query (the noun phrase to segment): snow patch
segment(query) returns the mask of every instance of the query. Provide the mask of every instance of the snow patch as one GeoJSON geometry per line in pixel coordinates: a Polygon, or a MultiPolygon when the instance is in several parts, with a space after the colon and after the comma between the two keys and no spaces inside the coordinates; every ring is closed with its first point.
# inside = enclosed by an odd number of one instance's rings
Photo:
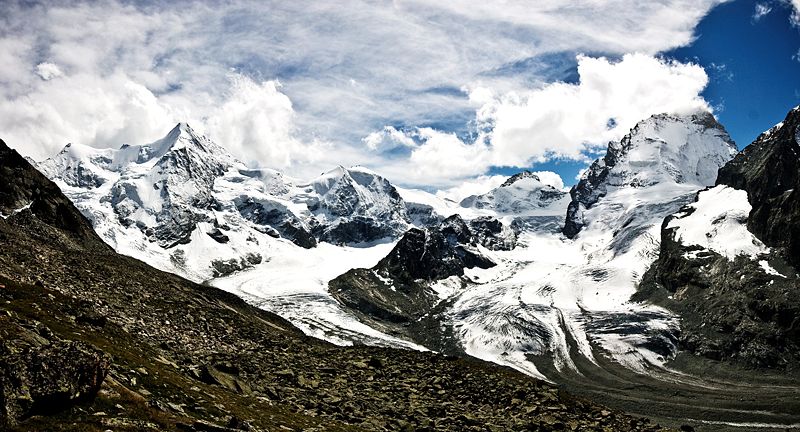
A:
{"type": "Polygon", "coordinates": [[[769,253],[769,249],[751,233],[747,229],[746,224],[747,218],[752,208],[747,198],[747,192],[721,185],[699,193],[697,201],[675,216],[668,224],[667,229],[676,229],[675,238],[683,244],[698,246],[717,253],[731,260],[740,255],[744,255],[754,258],[761,254],[769,253]]]}
{"type": "Polygon", "coordinates": [[[786,276],[780,273],[772,267],[769,265],[768,261],[764,260],[760,260],[759,263],[760,267],[763,269],[766,274],[786,278],[786,276]]]}
{"type": "Polygon", "coordinates": [[[33,203],[32,201],[27,204],[26,205],[12,211],[13,212],[9,215],[4,215],[1,211],[0,214],[0,218],[4,219],[5,220],[23,211],[30,209],[30,208],[33,203]]]}

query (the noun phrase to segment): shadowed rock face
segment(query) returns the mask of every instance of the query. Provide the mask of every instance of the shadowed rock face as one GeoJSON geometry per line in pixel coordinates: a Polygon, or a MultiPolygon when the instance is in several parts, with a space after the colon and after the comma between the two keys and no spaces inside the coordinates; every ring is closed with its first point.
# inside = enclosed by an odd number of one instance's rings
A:
{"type": "Polygon", "coordinates": [[[796,267],[800,266],[800,143],[800,109],[794,108],[780,125],[761,135],[719,171],[718,183],[747,191],[752,210],[748,218],[748,229],[768,246],[786,248],[787,259],[796,267]]]}
{"type": "Polygon", "coordinates": [[[0,213],[6,217],[18,212],[24,212],[26,208],[38,218],[51,225],[69,232],[82,239],[90,238],[99,241],[87,220],[60,191],[59,187],[30,165],[28,161],[0,140],[0,198],[0,213]]]}
{"type": "Polygon", "coordinates": [[[800,360],[800,283],[794,270],[778,256],[769,259],[770,266],[779,269],[784,276],[778,276],[766,273],[757,261],[743,255],[731,260],[712,251],[702,250],[695,246],[687,246],[676,240],[674,230],[666,228],[672,218],[667,218],[662,228],[660,256],[644,276],[634,300],[653,302],[677,313],[681,318],[681,332],[677,341],[681,349],[715,360],[731,361],[751,367],[782,368],[794,369],[800,360]]]}
{"type": "Polygon", "coordinates": [[[682,329],[679,341],[681,348],[712,359],[736,362],[752,367],[795,369],[800,361],[800,280],[797,271],[800,260],[800,197],[796,192],[800,182],[800,161],[798,157],[798,129],[800,125],[800,110],[794,109],[784,122],[760,136],[720,170],[717,184],[745,190],[752,209],[747,217],[746,228],[771,249],[769,253],[754,257],[743,255],[730,258],[697,246],[683,244],[669,225],[673,219],[690,215],[693,209],[685,208],[678,214],[668,217],[662,225],[659,257],[645,275],[634,300],[652,301],[681,315],[682,329]]]}
{"type": "MultiPolygon", "coordinates": [[[[455,214],[437,225],[426,229],[413,228],[407,231],[392,251],[371,269],[353,269],[331,281],[329,287],[331,294],[343,305],[349,308],[363,320],[391,333],[407,333],[408,329],[392,328],[397,325],[404,326],[410,323],[415,323],[432,311],[442,299],[431,287],[432,283],[454,276],[463,276],[465,268],[489,268],[497,265],[479,252],[477,245],[495,249],[513,248],[515,238],[512,231],[493,218],[479,218],[468,223],[455,214]],[[513,238],[506,237],[510,233],[513,238]]],[[[406,334],[410,338],[427,339],[427,335],[406,334]]]]}

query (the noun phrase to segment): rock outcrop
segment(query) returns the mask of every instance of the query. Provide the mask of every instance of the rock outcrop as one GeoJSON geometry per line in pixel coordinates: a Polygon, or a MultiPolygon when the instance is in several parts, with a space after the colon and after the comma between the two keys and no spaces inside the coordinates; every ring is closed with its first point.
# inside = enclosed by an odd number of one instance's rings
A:
{"type": "Polygon", "coordinates": [[[745,191],[752,208],[747,220],[747,228],[768,246],[784,249],[786,259],[796,267],[800,269],[800,107],[791,110],[784,121],[762,134],[731,161],[720,169],[717,184],[725,185],[745,191]]]}
{"type": "Polygon", "coordinates": [[[371,269],[354,269],[329,282],[329,290],[333,297],[363,320],[392,334],[402,334],[415,339],[425,338],[425,335],[415,335],[403,327],[418,321],[430,313],[443,299],[434,287],[436,282],[453,277],[461,277],[468,268],[489,268],[495,266],[494,262],[481,253],[479,246],[495,250],[505,250],[513,248],[516,238],[512,230],[493,218],[483,217],[468,222],[455,215],[444,220],[436,226],[424,229],[413,228],[406,232],[390,253],[371,269]]]}
{"type": "Polygon", "coordinates": [[[736,362],[752,367],[794,369],[800,360],[800,279],[798,275],[798,224],[800,220],[800,201],[795,192],[799,180],[800,164],[797,154],[800,110],[794,109],[784,122],[761,135],[719,171],[718,186],[699,193],[697,201],[664,221],[661,232],[661,247],[658,259],[646,274],[634,299],[654,302],[678,313],[682,324],[680,348],[713,359],[736,362]]]}
{"type": "Polygon", "coordinates": [[[91,345],[81,342],[47,341],[45,345],[25,347],[21,349],[5,338],[0,348],[0,426],[11,426],[32,416],[57,413],[65,410],[80,402],[91,401],[96,395],[110,368],[110,357],[91,345]]]}

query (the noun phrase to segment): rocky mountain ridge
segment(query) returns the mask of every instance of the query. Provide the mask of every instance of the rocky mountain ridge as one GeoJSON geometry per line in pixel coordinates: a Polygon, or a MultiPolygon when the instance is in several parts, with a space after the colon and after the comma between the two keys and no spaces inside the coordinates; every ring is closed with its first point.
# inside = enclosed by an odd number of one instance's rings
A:
{"type": "Polygon", "coordinates": [[[798,257],[797,224],[800,220],[800,202],[795,194],[800,168],[798,137],[800,130],[800,111],[796,107],[783,122],[763,134],[720,169],[716,187],[699,193],[695,202],[665,220],[661,230],[661,248],[658,259],[645,276],[635,299],[653,301],[678,313],[682,318],[681,348],[713,359],[732,361],[754,367],[794,369],[800,356],[800,281],[797,269],[798,257]]]}
{"type": "Polygon", "coordinates": [[[514,248],[517,235],[494,218],[482,217],[465,222],[459,215],[453,215],[437,225],[423,229],[413,228],[406,232],[390,253],[370,269],[359,268],[351,270],[329,282],[329,290],[334,298],[364,321],[386,333],[420,341],[431,339],[408,328],[431,314],[435,307],[448,297],[435,290],[435,283],[450,278],[455,285],[461,284],[465,269],[494,267],[495,263],[481,252],[480,247],[492,250],[509,250],[514,248]]]}
{"type": "Polygon", "coordinates": [[[163,138],[150,144],[136,146],[124,145],[119,149],[97,149],[71,144],[54,157],[37,164],[39,169],[58,184],[92,222],[98,233],[119,252],[137,256],[143,253],[154,266],[201,281],[253,266],[265,259],[264,246],[284,239],[304,248],[315,247],[319,241],[345,245],[354,245],[398,237],[411,226],[405,203],[391,184],[379,175],[359,167],[334,169],[309,182],[293,180],[276,171],[265,169],[249,169],[219,146],[181,122],[163,138]]]}
{"type": "Polygon", "coordinates": [[[91,225],[55,186],[0,140],[0,207],[4,216],[0,221],[0,326],[0,423],[9,431],[49,431],[160,430],[164,431],[363,430],[556,430],[589,428],[615,430],[659,430],[658,426],[570,396],[545,383],[492,364],[422,352],[359,347],[339,348],[305,336],[283,319],[253,307],[230,294],[153,269],[138,260],[115,253],[91,230],[91,225]],[[32,197],[43,204],[25,202],[32,197]]]}

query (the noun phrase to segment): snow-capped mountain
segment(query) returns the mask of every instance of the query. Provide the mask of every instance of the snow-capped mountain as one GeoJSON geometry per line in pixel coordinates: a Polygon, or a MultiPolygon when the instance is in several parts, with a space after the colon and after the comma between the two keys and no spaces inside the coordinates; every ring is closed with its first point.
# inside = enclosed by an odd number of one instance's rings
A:
{"type": "Polygon", "coordinates": [[[469,196],[461,201],[460,205],[465,208],[484,209],[491,210],[500,215],[511,215],[515,217],[536,216],[563,216],[563,208],[568,202],[567,192],[555,188],[542,182],[537,175],[529,171],[524,171],[510,177],[500,187],[496,188],[485,194],[469,196]]]}
{"type": "Polygon", "coordinates": [[[39,169],[56,182],[93,223],[98,233],[111,245],[124,254],[142,257],[159,268],[183,274],[194,280],[206,280],[256,265],[271,255],[270,249],[289,242],[304,248],[315,247],[319,241],[341,244],[355,244],[399,237],[409,225],[404,203],[394,188],[387,180],[363,168],[337,168],[309,182],[300,182],[268,169],[251,170],[223,149],[182,122],[161,139],[146,145],[124,145],[118,149],[97,149],[74,144],[67,145],[59,154],[39,164],[39,169]]]}
{"type": "MultiPolygon", "coordinates": [[[[461,203],[467,214],[479,212],[505,218],[561,208],[560,227],[564,227],[566,213],[580,229],[571,240],[557,231],[539,229],[536,223],[513,225],[519,233],[516,249],[506,250],[481,250],[497,266],[467,268],[463,275],[448,276],[430,285],[431,292],[444,294],[422,326],[415,326],[421,334],[414,335],[414,340],[423,344],[436,338],[455,341],[428,347],[460,351],[539,375],[541,367],[563,370],[575,369],[576,354],[593,362],[596,343],[621,363],[640,370],[650,364],[661,364],[675,349],[673,333],[679,328],[677,318],[663,309],[629,302],[642,276],[658,254],[660,222],[692,199],[698,190],[715,183],[716,171],[737,152],[724,129],[708,112],[688,115],[656,115],[639,123],[619,142],[610,144],[606,157],[595,162],[569,196],[544,186],[532,175],[523,173],[508,180],[504,185],[484,195],[470,198],[461,203]]],[[[372,269],[388,287],[399,275],[381,273],[380,266],[372,269]]],[[[339,280],[334,288],[339,292],[346,291],[339,280]]],[[[423,250],[408,253],[424,254],[423,250]]]]}
{"type": "Polygon", "coordinates": [[[658,259],[643,280],[637,298],[659,304],[681,315],[683,324],[679,344],[682,349],[714,359],[737,361],[751,367],[792,367],[800,358],[800,299],[798,267],[800,260],[800,209],[797,191],[800,184],[800,108],[794,108],[782,122],[760,136],[720,170],[716,186],[700,192],[695,201],[665,220],[661,230],[661,247],[658,259]]]}
{"type": "Polygon", "coordinates": [[[313,198],[307,202],[307,206],[314,216],[315,228],[321,240],[337,244],[364,243],[387,237],[397,237],[409,228],[410,222],[405,203],[394,186],[387,180],[375,173],[360,167],[346,169],[341,166],[313,180],[305,189],[314,193],[313,198]]]}
{"type": "MultiPolygon", "coordinates": [[[[598,210],[592,214],[590,210],[600,199],[624,189],[630,199],[645,202],[661,201],[666,202],[676,197],[674,193],[689,192],[715,183],[718,169],[735,155],[737,150],[725,129],[707,111],[684,116],[661,114],[638,123],[620,142],[611,142],[604,157],[595,161],[582,176],[580,182],[569,192],[573,199],[569,206],[564,234],[573,239],[588,222],[601,218],[598,210]]],[[[612,198],[603,201],[616,201],[612,198]]]]}

